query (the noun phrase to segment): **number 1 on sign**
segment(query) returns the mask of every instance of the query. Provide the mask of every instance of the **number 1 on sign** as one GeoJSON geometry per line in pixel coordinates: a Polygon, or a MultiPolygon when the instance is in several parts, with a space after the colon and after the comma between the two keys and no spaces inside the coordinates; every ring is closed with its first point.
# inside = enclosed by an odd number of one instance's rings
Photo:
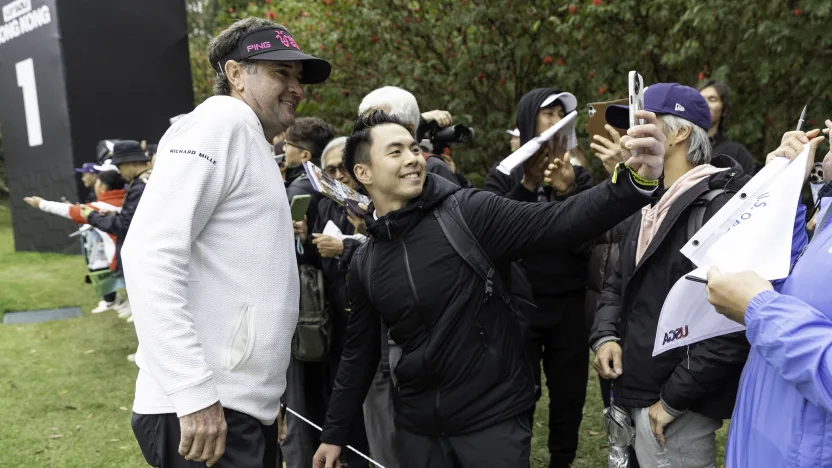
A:
{"type": "Polygon", "coordinates": [[[17,63],[16,66],[17,82],[18,86],[22,88],[24,103],[24,108],[28,137],[30,147],[38,146],[43,144],[43,139],[35,75],[33,60],[30,58],[17,63]]]}

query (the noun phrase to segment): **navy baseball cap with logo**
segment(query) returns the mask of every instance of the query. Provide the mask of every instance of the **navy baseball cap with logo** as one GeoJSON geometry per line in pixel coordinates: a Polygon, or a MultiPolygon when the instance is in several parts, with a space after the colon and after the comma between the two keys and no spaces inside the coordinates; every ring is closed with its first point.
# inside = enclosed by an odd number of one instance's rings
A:
{"type": "Polygon", "coordinates": [[[81,168],[76,168],[74,169],[76,173],[87,173],[96,174],[100,171],[96,170],[95,163],[84,163],[81,168]]]}
{"type": "MultiPolygon", "coordinates": [[[[689,121],[707,131],[711,125],[711,116],[708,104],[704,97],[696,89],[675,83],[656,83],[644,89],[644,106],[645,110],[659,114],[671,114],[689,121]]],[[[614,127],[625,129],[629,127],[629,107],[625,105],[612,105],[607,107],[605,114],[606,121],[614,127]]]]}
{"type": "Polygon", "coordinates": [[[304,84],[318,84],[327,80],[331,72],[331,65],[325,60],[303,53],[296,42],[286,30],[278,27],[268,27],[254,30],[243,37],[234,51],[224,57],[217,63],[212,65],[219,74],[224,74],[224,67],[227,61],[259,60],[289,62],[298,61],[302,62],[303,69],[300,82],[304,84]]]}

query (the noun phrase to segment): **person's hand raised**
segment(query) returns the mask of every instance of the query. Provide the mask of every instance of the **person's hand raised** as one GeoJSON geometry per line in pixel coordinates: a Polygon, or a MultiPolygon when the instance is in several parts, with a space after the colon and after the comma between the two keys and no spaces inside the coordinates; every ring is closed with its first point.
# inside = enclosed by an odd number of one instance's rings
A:
{"type": "Polygon", "coordinates": [[[451,114],[447,111],[441,110],[434,110],[421,114],[421,116],[426,122],[430,122],[435,121],[439,127],[447,127],[453,123],[453,118],[451,114]]]}
{"type": "Polygon", "coordinates": [[[562,158],[556,159],[550,164],[544,174],[544,182],[552,187],[555,191],[557,195],[565,195],[575,191],[575,173],[574,168],[571,163],[571,157],[569,152],[565,152],[562,158]]]}
{"type": "Polygon", "coordinates": [[[766,165],[770,163],[779,157],[784,157],[793,160],[802,153],[806,144],[810,144],[810,150],[804,180],[808,179],[815,161],[815,154],[818,146],[826,138],[823,136],[818,136],[821,130],[815,129],[808,132],[796,131],[785,132],[781,140],[781,145],[776,149],[767,155],[766,161],[766,165]]]}
{"type": "MultiPolygon", "coordinates": [[[[368,234],[365,221],[363,217],[356,216],[351,213],[347,210],[347,215],[348,221],[355,227],[355,232],[362,235],[367,236],[368,234]]],[[[366,213],[368,209],[368,206],[362,203],[359,203],[358,206],[361,211],[366,213]]]]}
{"type": "Polygon", "coordinates": [[[602,163],[608,174],[612,174],[617,164],[625,161],[625,159],[620,142],[621,137],[615,128],[608,124],[604,126],[612,139],[608,139],[600,135],[594,135],[593,141],[590,146],[602,163]]]}
{"type": "Polygon", "coordinates": [[[35,208],[39,208],[41,202],[44,201],[41,197],[35,196],[31,196],[33,197],[25,197],[24,200],[26,203],[35,208]]]}
{"type": "Polygon", "coordinates": [[[635,113],[637,118],[644,120],[645,124],[631,127],[625,136],[621,137],[620,142],[622,149],[622,156],[627,165],[631,167],[640,176],[648,180],[658,180],[663,172],[666,137],[659,128],[657,114],[642,110],[635,113]]]}

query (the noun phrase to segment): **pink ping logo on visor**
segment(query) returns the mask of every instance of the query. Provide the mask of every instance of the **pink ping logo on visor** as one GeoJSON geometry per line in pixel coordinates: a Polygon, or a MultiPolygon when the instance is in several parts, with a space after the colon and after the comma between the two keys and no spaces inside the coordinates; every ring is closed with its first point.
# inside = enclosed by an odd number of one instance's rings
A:
{"type": "Polygon", "coordinates": [[[276,34],[276,38],[280,40],[286,48],[291,47],[300,51],[300,49],[293,38],[281,30],[275,30],[276,34]]]}
{"type": "Polygon", "coordinates": [[[247,52],[256,51],[263,49],[267,49],[271,48],[271,43],[267,41],[264,41],[264,42],[256,44],[252,44],[247,46],[247,52]]]}

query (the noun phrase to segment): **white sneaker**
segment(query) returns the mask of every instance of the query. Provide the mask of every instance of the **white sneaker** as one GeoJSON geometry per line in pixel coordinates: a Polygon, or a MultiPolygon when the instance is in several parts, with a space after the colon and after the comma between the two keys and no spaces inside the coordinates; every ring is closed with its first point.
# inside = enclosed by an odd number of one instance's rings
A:
{"type": "Polygon", "coordinates": [[[135,353],[127,356],[127,360],[130,362],[136,363],[135,362],[135,353]]]}
{"type": "Polygon", "coordinates": [[[104,300],[103,300],[99,302],[97,307],[91,310],[91,314],[96,314],[105,312],[111,310],[116,303],[115,301],[111,302],[108,302],[104,300]]]}
{"type": "Polygon", "coordinates": [[[112,307],[118,314],[119,318],[126,319],[132,315],[132,311],[130,307],[129,300],[124,300],[123,302],[116,304],[112,307]]]}

